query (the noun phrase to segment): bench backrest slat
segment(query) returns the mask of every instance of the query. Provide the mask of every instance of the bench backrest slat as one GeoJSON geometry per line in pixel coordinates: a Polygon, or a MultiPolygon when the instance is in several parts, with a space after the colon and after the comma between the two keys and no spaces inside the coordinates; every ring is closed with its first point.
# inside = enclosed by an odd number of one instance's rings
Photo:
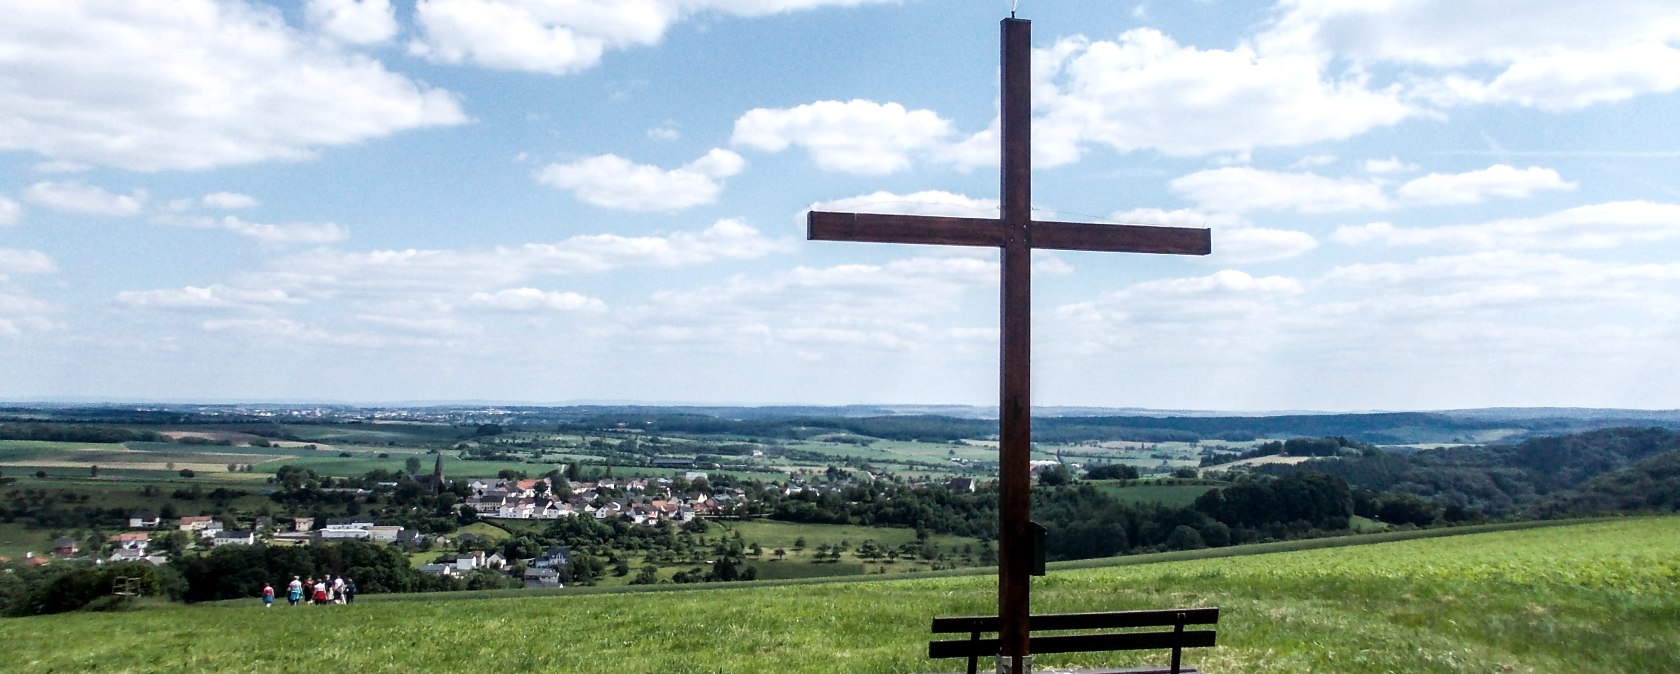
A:
{"type": "MultiPolygon", "coordinates": [[[[1186,630],[1181,632],[1147,632],[1077,635],[1031,636],[1029,642],[1032,653],[1059,653],[1210,647],[1216,646],[1216,632],[1209,630],[1186,630]]],[[[929,657],[934,659],[978,656],[985,657],[996,656],[999,652],[999,639],[995,638],[930,641],[929,646],[929,657]]]]}
{"type": "MultiPolygon", "coordinates": [[[[1202,608],[1036,615],[1029,618],[1029,631],[1048,630],[1104,629],[1173,626],[1181,623],[1189,625],[1217,624],[1219,611],[1218,607],[1202,608]]],[[[934,617],[932,624],[932,633],[948,633],[997,632],[1002,622],[997,616],[934,617]]]]}

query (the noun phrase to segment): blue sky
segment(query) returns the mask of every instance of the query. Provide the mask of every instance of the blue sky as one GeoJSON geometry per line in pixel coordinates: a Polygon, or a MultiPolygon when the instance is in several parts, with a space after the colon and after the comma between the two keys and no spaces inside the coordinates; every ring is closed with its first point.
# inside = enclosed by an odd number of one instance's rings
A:
{"type": "MultiPolygon", "coordinates": [[[[996,403],[997,255],[977,250],[803,241],[803,212],[810,208],[983,216],[997,212],[997,25],[1015,3],[1002,0],[411,0],[6,2],[0,32],[0,399],[14,400],[691,402],[740,404],[996,403]]],[[[1680,28],[1673,1],[1492,0],[1103,2],[1019,1],[1019,15],[1035,23],[1034,205],[1040,218],[1211,227],[1215,253],[1204,258],[1053,252],[1035,254],[1035,404],[1229,410],[1396,410],[1495,406],[1680,407],[1680,28]]]]}

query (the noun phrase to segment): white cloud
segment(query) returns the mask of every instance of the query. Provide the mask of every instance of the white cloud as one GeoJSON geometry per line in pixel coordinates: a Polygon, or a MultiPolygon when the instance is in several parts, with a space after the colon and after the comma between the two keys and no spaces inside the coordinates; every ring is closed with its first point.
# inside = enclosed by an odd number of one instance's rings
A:
{"type": "Polygon", "coordinates": [[[1170,279],[1137,283],[1125,292],[1133,296],[1170,297],[1176,298],[1243,295],[1248,294],[1279,295],[1296,295],[1303,291],[1303,285],[1296,279],[1280,276],[1256,277],[1238,270],[1223,270],[1207,276],[1170,279]]]}
{"type": "Polygon", "coordinates": [[[138,309],[188,310],[210,310],[247,309],[301,303],[299,299],[291,297],[284,290],[240,288],[221,285],[213,285],[208,287],[188,286],[182,288],[119,292],[114,299],[115,303],[124,307],[138,309]]]}
{"type": "Polygon", "coordinates": [[[1385,160],[1366,160],[1362,165],[1362,170],[1367,173],[1378,175],[1382,175],[1415,171],[1419,167],[1402,161],[1395,156],[1385,160]]]}
{"type": "Polygon", "coordinates": [[[1649,93],[1667,93],[1680,89],[1680,48],[1653,43],[1628,46],[1614,51],[1557,53],[1528,58],[1513,64],[1486,86],[1485,96],[1492,101],[1509,102],[1555,112],[1574,110],[1600,103],[1616,102],[1649,93]]]}
{"type": "Polygon", "coordinates": [[[26,332],[46,332],[57,327],[44,314],[51,309],[47,303],[27,296],[9,293],[0,288],[0,337],[20,337],[26,332]]]}
{"type": "Polygon", "coordinates": [[[375,44],[388,41],[396,35],[398,26],[389,0],[309,0],[306,9],[306,17],[323,32],[343,42],[354,44],[375,44]]]}
{"type": "Polygon", "coordinates": [[[15,201],[0,195],[0,226],[4,226],[13,225],[21,221],[23,214],[23,210],[20,204],[15,201]]]}
{"type": "Polygon", "coordinates": [[[1170,184],[1173,190],[1210,210],[1238,213],[1260,210],[1290,210],[1305,213],[1317,213],[1385,209],[1391,205],[1379,182],[1363,179],[1332,179],[1309,173],[1281,173],[1245,167],[1228,167],[1201,171],[1175,179],[1170,184]]]}
{"type": "Polygon", "coordinates": [[[638,330],[656,343],[679,343],[690,349],[700,344],[713,349],[762,349],[767,343],[802,347],[836,347],[892,351],[919,350],[930,344],[927,306],[949,306],[971,289],[995,287],[999,264],[995,255],[910,258],[879,265],[851,264],[822,268],[800,267],[765,277],[735,276],[720,284],[686,290],[655,292],[651,304],[630,316],[635,322],[660,325],[660,330],[638,330]],[[801,308],[790,315],[786,307],[801,308]]]}
{"type": "Polygon", "coordinates": [[[1449,0],[1418,0],[1378,3],[1343,0],[1291,0],[1275,25],[1257,41],[1268,53],[1306,53],[1350,59],[1361,68],[1388,62],[1422,66],[1440,74],[1420,73],[1414,94],[1441,104],[1505,102],[1558,111],[1680,89],[1680,51],[1673,43],[1680,35],[1680,21],[1672,3],[1664,0],[1628,0],[1611,3],[1583,3],[1566,0],[1462,3],[1449,0]],[[1483,80],[1490,65],[1499,75],[1483,80]]]}
{"type": "Polygon", "coordinates": [[[254,239],[265,245],[298,244],[328,244],[340,242],[350,238],[348,229],[335,223],[327,222],[320,223],[302,222],[280,223],[276,224],[249,222],[234,216],[215,218],[199,216],[185,217],[170,215],[162,215],[152,218],[154,222],[168,225],[204,229],[218,229],[254,239]]]}
{"type": "Polygon", "coordinates": [[[39,275],[55,273],[58,269],[52,258],[42,252],[33,250],[0,248],[0,281],[6,281],[13,275],[39,275]]]}
{"type": "Polygon", "coordinates": [[[1251,223],[1241,216],[1230,212],[1204,212],[1188,209],[1166,210],[1154,208],[1136,208],[1112,213],[1108,218],[1117,223],[1156,226],[1223,229],[1249,227],[1251,223]]]}
{"type": "Polygon", "coordinates": [[[1034,135],[1046,135],[1064,145],[1071,139],[1106,145],[1122,152],[1151,149],[1175,155],[1200,155],[1350,138],[1377,127],[1396,124],[1415,113],[1398,99],[1398,89],[1372,90],[1362,76],[1350,75],[1335,79],[1323,73],[1321,60],[1305,55],[1260,53],[1247,44],[1226,51],[1183,46],[1154,29],[1135,29],[1122,34],[1117,41],[1090,41],[1085,38],[1067,38],[1047,50],[1036,51],[1043,77],[1035,92],[1035,105],[1042,113],[1034,135]]]}
{"type": "Polygon", "coordinates": [[[671,120],[666,121],[657,126],[651,128],[647,130],[646,134],[649,139],[661,141],[677,140],[681,136],[679,128],[675,121],[671,120]]]}
{"type": "Polygon", "coordinates": [[[480,324],[464,321],[453,316],[421,315],[362,314],[354,317],[356,321],[412,335],[451,337],[479,335],[483,333],[484,327],[480,324]]]}
{"type": "MultiPolygon", "coordinates": [[[[0,289],[0,315],[12,315],[38,313],[46,310],[47,306],[44,302],[25,296],[12,294],[0,289]]],[[[16,331],[10,331],[10,334],[16,334],[16,331]]],[[[9,331],[0,330],[1,334],[9,331]]]]}
{"type": "Polygon", "coordinates": [[[418,0],[415,21],[424,36],[410,43],[410,52],[436,62],[457,64],[469,62],[489,68],[565,74],[594,67],[606,49],[653,44],[659,40],[666,26],[677,18],[675,7],[653,0],[625,0],[621,2],[575,2],[562,5],[514,0],[418,0]]]}
{"type": "MultiPolygon", "coordinates": [[[[996,167],[1000,165],[1001,119],[995,116],[988,128],[962,139],[946,143],[932,149],[929,154],[934,160],[951,165],[963,171],[981,167],[996,167]]],[[[1032,145],[1033,166],[1046,168],[1072,162],[1079,158],[1078,143],[1056,142],[1064,137],[1052,134],[1049,128],[1042,133],[1035,132],[1032,145]]]]}
{"type": "Polygon", "coordinates": [[[1563,180],[1555,170],[1537,167],[1518,169],[1502,163],[1480,170],[1455,174],[1434,173],[1409,181],[1398,188],[1397,195],[1406,201],[1423,204],[1461,204],[1478,203],[1490,196],[1509,198],[1524,198],[1539,190],[1573,190],[1577,185],[1573,182],[1563,180]]]}
{"type": "Polygon", "coordinates": [[[1557,320],[1562,315],[1598,314],[1613,306],[1618,314],[1637,315],[1665,307],[1670,313],[1680,308],[1680,303],[1670,300],[1680,283],[1680,264],[1647,264],[1573,259],[1561,254],[1500,250],[1427,258],[1407,262],[1358,264],[1335,268],[1322,277],[1323,283],[1358,288],[1361,298],[1348,302],[1326,303],[1326,312],[1342,316],[1344,320],[1362,315],[1392,326],[1456,318],[1494,325],[1519,325],[1532,320],[1538,308],[1550,317],[1544,322],[1559,326],[1574,326],[1570,320],[1557,320]]]}
{"type": "Polygon", "coordinates": [[[1222,358],[1240,358],[1267,345],[1270,333],[1284,323],[1297,306],[1305,289],[1301,281],[1283,276],[1256,277],[1243,271],[1226,269],[1206,276],[1141,282],[1091,301],[1057,306],[1047,317],[1061,324],[1044,331],[1052,339],[1064,342],[1063,349],[1082,356],[1118,352],[1126,353],[1128,358],[1142,358],[1154,368],[1164,361],[1182,359],[1187,352],[1222,358]]]}
{"type": "Polygon", "coordinates": [[[574,0],[559,3],[536,0],[419,0],[416,5],[416,23],[424,35],[410,43],[409,52],[440,63],[473,63],[487,68],[567,74],[595,67],[606,50],[657,44],[671,25],[689,15],[707,11],[743,16],[756,16],[828,6],[850,6],[894,0],[574,0]]]}
{"type": "Polygon", "coordinates": [[[1329,165],[1338,161],[1338,157],[1332,154],[1315,154],[1303,157],[1292,164],[1291,168],[1299,169],[1320,167],[1329,165]]]}
{"type": "Polygon", "coordinates": [[[929,190],[903,195],[882,191],[812,204],[808,210],[839,212],[854,212],[884,214],[926,215],[980,218],[998,218],[1000,213],[998,199],[978,199],[943,191],[929,190]]]}
{"type": "Polygon", "coordinates": [[[879,103],[855,99],[848,102],[827,100],[785,109],[755,108],[735,121],[731,144],[777,153],[793,145],[803,146],[820,168],[862,175],[882,175],[909,168],[912,156],[936,150],[951,133],[951,124],[930,110],[908,110],[898,103],[879,103]]]}
{"type": "Polygon", "coordinates": [[[550,164],[537,172],[536,180],[569,191],[582,201],[607,208],[643,211],[675,211],[716,201],[721,189],[720,180],[739,173],[746,163],[739,155],[724,149],[713,149],[707,154],[683,167],[667,171],[654,166],[638,164],[612,154],[587,158],[575,162],[550,164]]]}
{"type": "Polygon", "coordinates": [[[1632,244],[1680,239],[1680,205],[1637,201],[1627,201],[1581,206],[1538,217],[1497,220],[1485,223],[1434,227],[1400,227],[1386,222],[1337,228],[1333,240],[1350,245],[1375,243],[1392,246],[1444,246],[1489,249],[1541,249],[1608,248],[1632,244]]]}
{"type": "Polygon", "coordinates": [[[56,164],[102,165],[140,171],[199,169],[272,160],[309,158],[319,148],[365,141],[408,129],[464,123],[466,119],[453,95],[392,72],[373,59],[314,40],[286,25],[278,9],[236,0],[139,0],[114,4],[61,0],[10,5],[0,26],[0,53],[12,54],[5,65],[6,86],[0,88],[0,150],[31,151],[56,164]]]}
{"type": "Polygon", "coordinates": [[[20,337],[26,332],[45,332],[57,327],[45,315],[51,308],[47,303],[24,294],[21,289],[10,287],[14,276],[54,274],[59,270],[52,258],[41,252],[32,250],[0,248],[0,337],[20,337]]]}
{"type": "Polygon", "coordinates": [[[355,253],[326,249],[304,251],[275,260],[267,269],[252,275],[247,281],[250,286],[285,289],[304,297],[349,295],[359,297],[458,296],[464,292],[488,292],[519,285],[539,276],[606,272],[631,267],[675,268],[725,260],[753,259],[791,249],[791,241],[770,239],[740,221],[725,219],[697,232],[678,232],[662,236],[581,235],[554,243],[457,250],[379,250],[355,253]]]}
{"type": "Polygon", "coordinates": [[[1280,4],[1285,11],[1261,42],[1272,51],[1312,50],[1330,52],[1366,62],[1402,62],[1447,67],[1492,63],[1509,63],[1538,52],[1593,49],[1664,41],[1680,34],[1680,18],[1668,0],[1621,0],[1613,3],[1585,4],[1571,0],[1505,0],[1467,4],[1450,0],[1410,0],[1376,3],[1353,0],[1288,0],[1280,4]]]}
{"type": "Polygon", "coordinates": [[[573,292],[545,291],[528,287],[502,289],[495,292],[477,292],[472,294],[461,307],[465,309],[514,312],[559,311],[563,312],[576,311],[598,312],[606,310],[606,305],[601,300],[573,292]]]}
{"type": "Polygon", "coordinates": [[[1222,230],[1214,235],[1214,260],[1235,263],[1243,263],[1273,261],[1294,258],[1318,247],[1318,240],[1306,232],[1256,227],[1222,230]]]}
{"type": "Polygon", "coordinates": [[[58,210],[75,213],[115,217],[137,216],[142,210],[148,196],[144,190],[133,190],[129,195],[117,195],[98,187],[86,185],[78,182],[38,182],[26,188],[22,194],[27,201],[58,210]]]}
{"type": "Polygon", "coordinates": [[[1187,209],[1168,211],[1151,207],[1114,212],[1108,219],[1121,223],[1176,227],[1212,228],[1212,252],[1210,260],[1224,264],[1272,261],[1296,257],[1317,247],[1319,241],[1305,232],[1256,227],[1240,215],[1218,212],[1208,213],[1187,209]]]}
{"type": "Polygon", "coordinates": [[[258,201],[253,197],[244,194],[229,192],[218,192],[204,195],[200,201],[206,207],[228,210],[250,208],[258,205],[258,201]]]}

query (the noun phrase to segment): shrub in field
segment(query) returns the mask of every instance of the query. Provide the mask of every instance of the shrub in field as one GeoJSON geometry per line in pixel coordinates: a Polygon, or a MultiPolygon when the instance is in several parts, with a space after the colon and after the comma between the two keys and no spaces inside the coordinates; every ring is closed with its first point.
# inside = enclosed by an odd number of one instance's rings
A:
{"type": "Polygon", "coordinates": [[[167,596],[171,591],[179,591],[181,587],[179,576],[172,571],[143,563],[120,563],[102,567],[82,564],[44,568],[18,569],[4,575],[4,580],[0,580],[0,613],[12,616],[53,614],[90,608],[108,610],[116,607],[123,599],[113,598],[120,578],[134,579],[127,589],[145,597],[167,596]]]}

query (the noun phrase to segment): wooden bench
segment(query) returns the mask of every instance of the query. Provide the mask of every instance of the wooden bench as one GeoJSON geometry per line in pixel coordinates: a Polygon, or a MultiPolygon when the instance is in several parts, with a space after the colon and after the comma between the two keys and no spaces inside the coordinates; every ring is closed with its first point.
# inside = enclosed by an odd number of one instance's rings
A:
{"type": "MultiPolygon", "coordinates": [[[[1216,633],[1213,629],[1185,630],[1186,625],[1212,625],[1217,623],[1219,608],[1213,607],[1156,610],[1034,615],[1029,618],[1029,645],[1033,655],[1042,654],[1133,650],[1171,649],[1170,666],[1101,671],[1108,674],[1198,674],[1198,670],[1181,666],[1182,648],[1214,647],[1216,633]],[[1039,636],[1044,632],[1069,631],[1075,630],[1108,632],[1039,636]],[[1171,626],[1171,631],[1114,631],[1171,626]]],[[[980,638],[983,633],[996,633],[1001,626],[998,616],[935,617],[932,623],[933,634],[969,633],[969,639],[931,640],[928,647],[930,659],[968,657],[968,674],[977,674],[978,657],[998,657],[1000,647],[998,638],[980,638]]]]}

